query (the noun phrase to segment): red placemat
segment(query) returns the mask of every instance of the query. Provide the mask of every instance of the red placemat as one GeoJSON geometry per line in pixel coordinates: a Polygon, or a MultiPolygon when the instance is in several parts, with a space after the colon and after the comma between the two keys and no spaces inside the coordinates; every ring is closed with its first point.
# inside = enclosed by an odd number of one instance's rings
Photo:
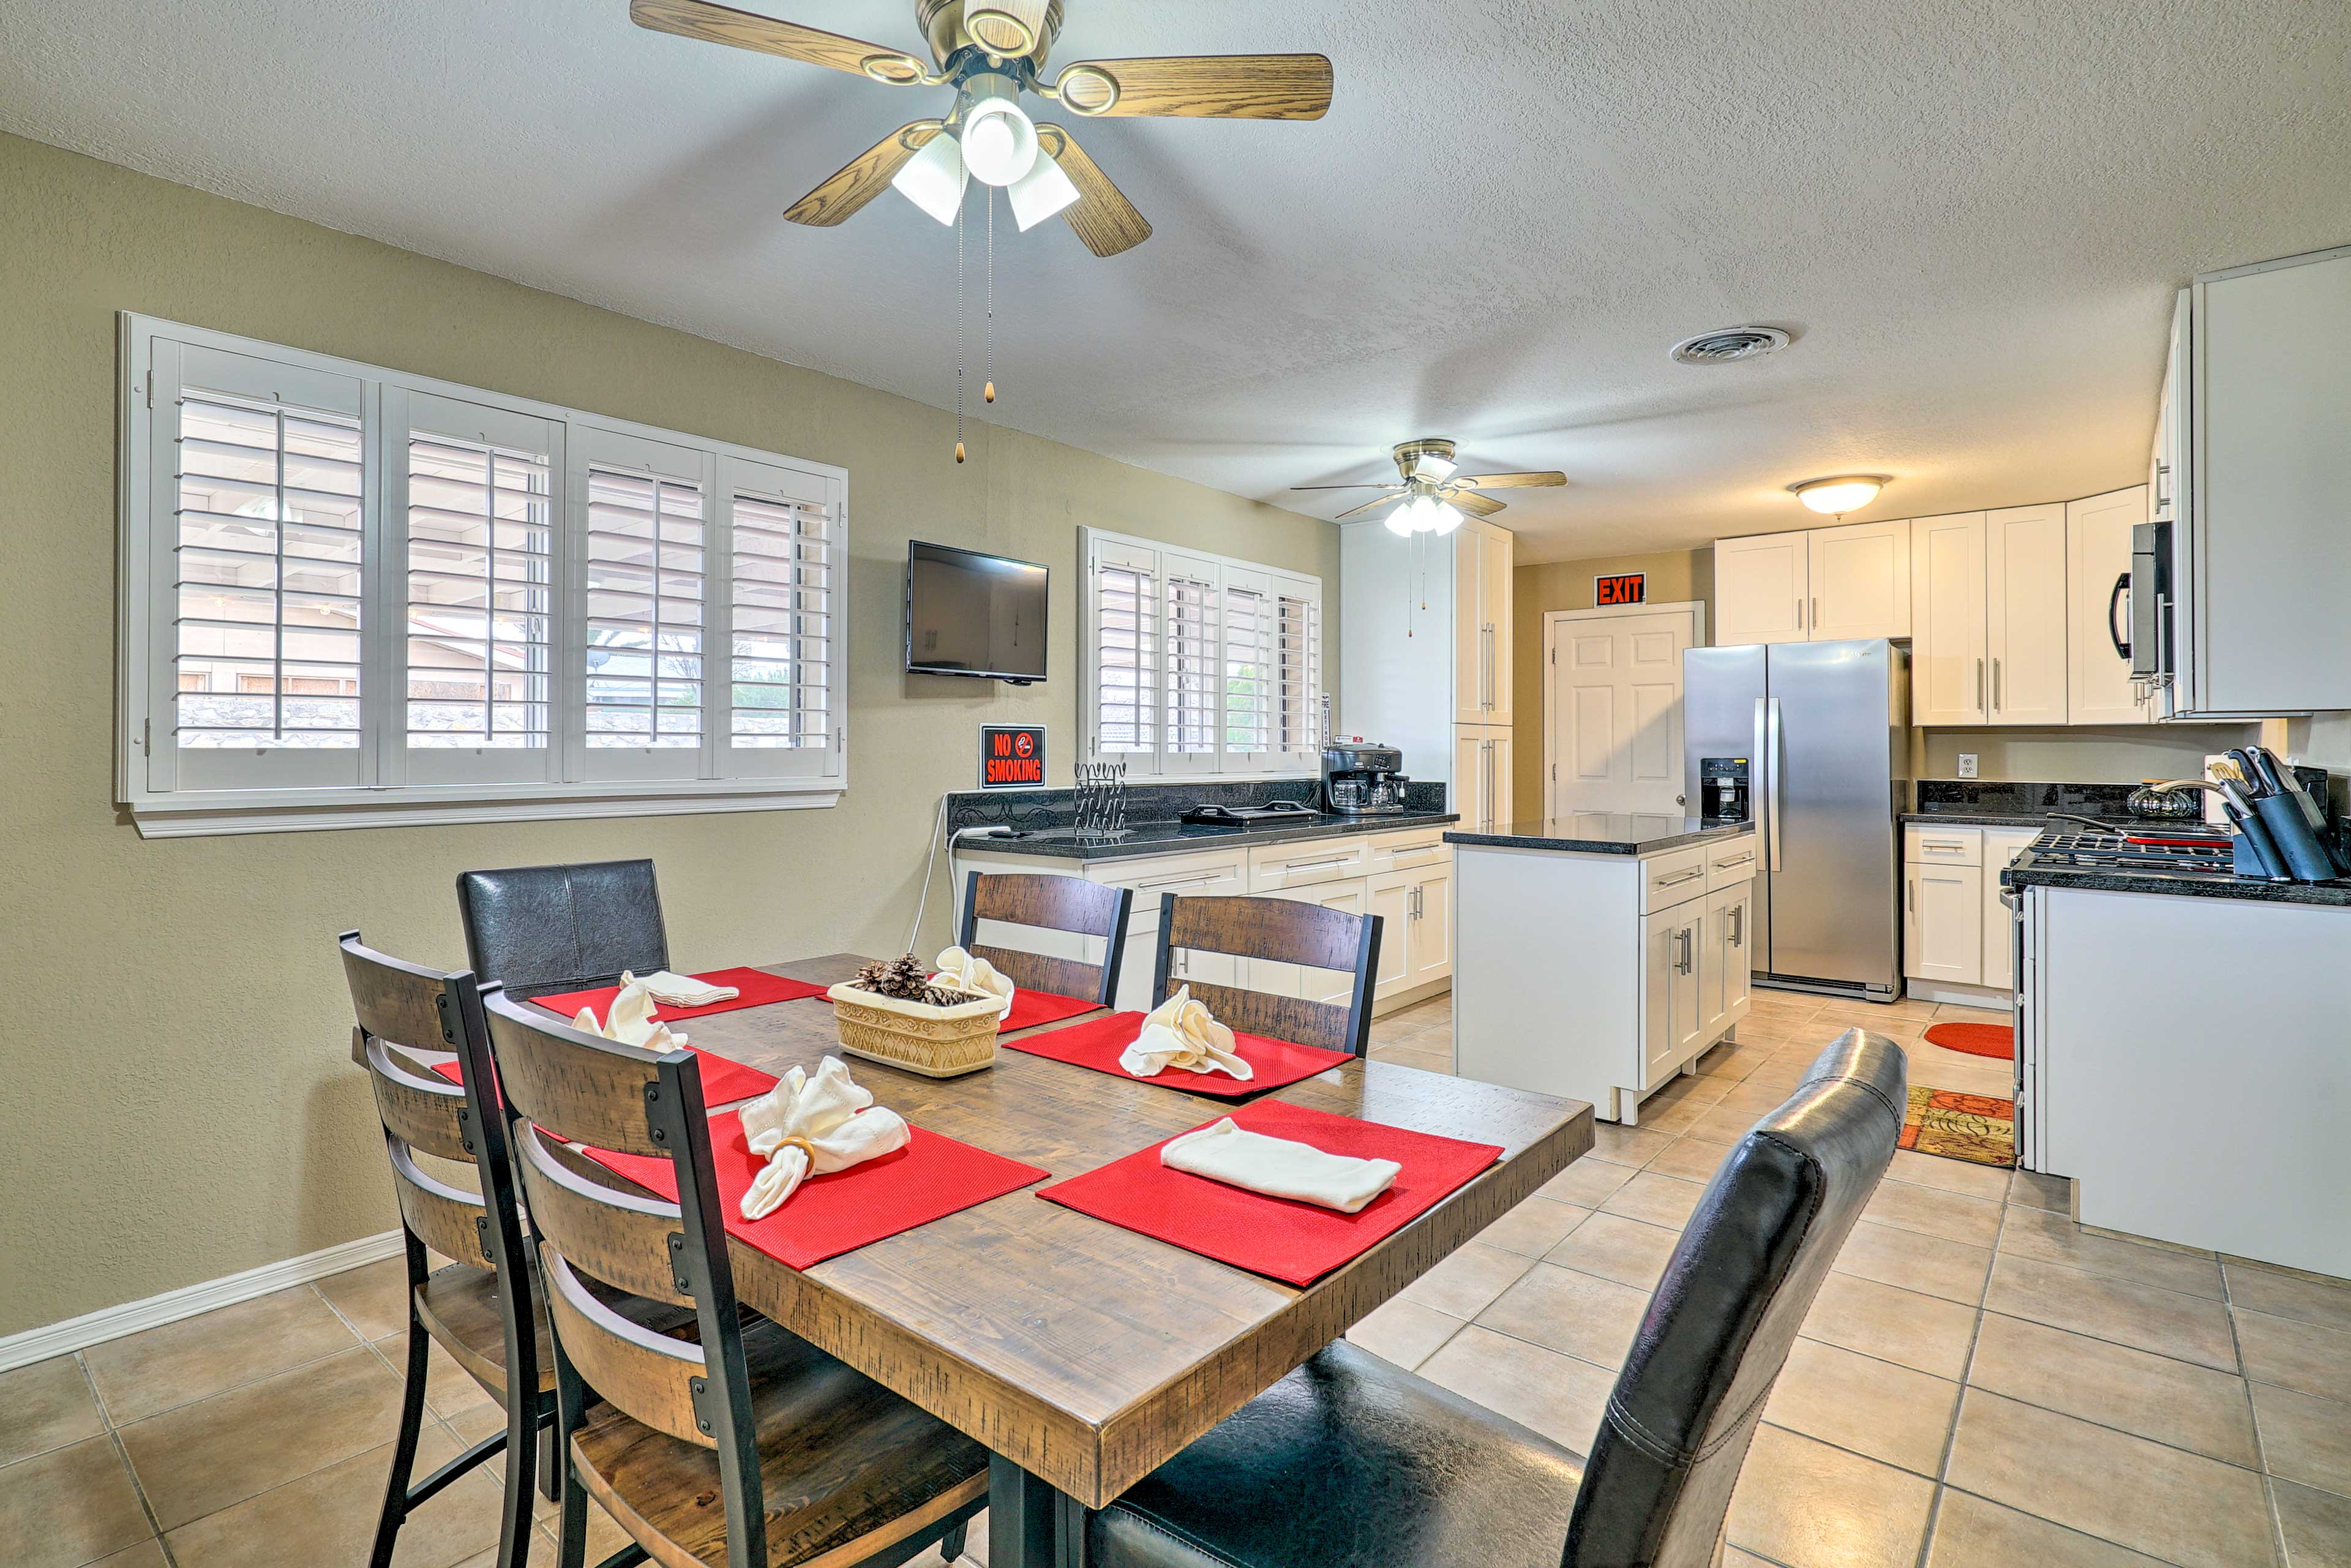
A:
{"type": "Polygon", "coordinates": [[[1290,1084],[1354,1060],[1345,1053],[1236,1031],[1234,1048],[1257,1075],[1245,1082],[1220,1071],[1198,1073],[1173,1068],[1145,1078],[1135,1078],[1118,1064],[1122,1051],[1138,1037],[1146,1014],[1128,1011],[1021,1040],[999,1040],[1002,1049],[1027,1052],[1138,1082],[1208,1096],[1238,1099],[1290,1084]]]}
{"type": "Polygon", "coordinates": [[[999,1026],[999,1032],[1008,1032],[1061,1020],[1102,1009],[1099,1002],[1019,987],[1015,991],[1012,1008],[999,1026]]]}
{"type": "MultiPolygon", "coordinates": [[[[711,985],[736,987],[741,993],[737,998],[704,1007],[678,1007],[658,1003],[653,1015],[654,1021],[671,1022],[794,999],[824,996],[830,988],[775,975],[753,967],[737,967],[693,976],[711,985]]],[[[582,1007],[592,1008],[600,1020],[605,1019],[611,1001],[620,994],[618,986],[567,993],[550,994],[532,998],[538,1005],[571,1021],[582,1007]]]]}
{"type": "MultiPolygon", "coordinates": [[[[778,1082],[777,1077],[761,1070],[689,1046],[699,1060],[705,1104],[720,1105],[766,1093],[778,1082]]],[[[433,1071],[462,1087],[462,1069],[456,1061],[435,1064],[433,1071]]],[[[499,1102],[503,1105],[502,1091],[499,1102]]]]}
{"type": "Polygon", "coordinates": [[[1299,1200],[1270,1197],[1162,1165],[1159,1155],[1166,1139],[1084,1175],[1040,1189],[1038,1196],[1136,1232],[1287,1283],[1302,1286],[1363,1255],[1491,1166],[1502,1152],[1500,1146],[1463,1142],[1273,1101],[1264,1101],[1229,1113],[1243,1130],[1303,1142],[1331,1154],[1395,1161],[1403,1167],[1394,1186],[1353,1216],[1299,1200]]]}
{"type": "MultiPolygon", "coordinates": [[[[779,1208],[757,1222],[742,1219],[739,1201],[765,1164],[750,1153],[737,1116],[723,1112],[709,1120],[714,1164],[728,1233],[798,1270],[1033,1184],[1050,1173],[914,1126],[905,1148],[839,1172],[810,1176],[779,1208]]],[[[672,1161],[583,1147],[581,1153],[674,1202],[677,1189],[672,1161]]]]}

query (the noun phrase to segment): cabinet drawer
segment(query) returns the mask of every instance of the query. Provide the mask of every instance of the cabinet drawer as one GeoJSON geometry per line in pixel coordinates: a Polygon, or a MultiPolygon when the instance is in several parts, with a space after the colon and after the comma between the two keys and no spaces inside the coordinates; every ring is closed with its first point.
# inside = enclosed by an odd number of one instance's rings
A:
{"type": "Polygon", "coordinates": [[[1375,875],[1395,870],[1406,870],[1444,863],[1450,859],[1451,847],[1443,841],[1443,828],[1418,832],[1380,836],[1367,841],[1367,873],[1375,875]]]}
{"type": "Polygon", "coordinates": [[[1938,828],[1912,822],[1905,827],[1905,860],[1910,863],[1981,866],[1982,862],[1982,831],[1973,827],[1938,828]]]}
{"type": "Polygon", "coordinates": [[[1707,852],[1705,887],[1709,892],[1752,879],[1757,874],[1760,839],[1755,835],[1750,834],[1722,844],[1708,847],[1707,852]]]}
{"type": "Polygon", "coordinates": [[[1088,879],[1134,890],[1132,924],[1155,929],[1160,895],[1170,893],[1185,896],[1238,895],[1248,890],[1248,867],[1244,852],[1237,849],[1211,854],[1161,857],[1090,871],[1088,879]]]}
{"type": "Polygon", "coordinates": [[[1706,891],[1707,869],[1704,846],[1696,846],[1643,859],[1640,862],[1643,877],[1642,908],[1643,913],[1676,905],[1706,891]]]}
{"type": "Polygon", "coordinates": [[[1319,842],[1256,848],[1249,852],[1249,892],[1263,893],[1364,877],[1369,860],[1368,847],[1360,841],[1327,841],[1319,842]]]}

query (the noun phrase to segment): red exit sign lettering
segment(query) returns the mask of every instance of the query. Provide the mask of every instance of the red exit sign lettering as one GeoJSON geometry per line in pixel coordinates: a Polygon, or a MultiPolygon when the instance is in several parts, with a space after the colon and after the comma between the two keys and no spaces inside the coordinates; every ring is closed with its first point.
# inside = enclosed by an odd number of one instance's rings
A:
{"type": "Polygon", "coordinates": [[[1046,751],[1044,726],[982,726],[980,731],[981,751],[980,782],[983,789],[1040,788],[1044,785],[1046,751]]]}
{"type": "Polygon", "coordinates": [[[1646,573],[1595,577],[1595,605],[1600,607],[1636,605],[1646,602],[1646,573]]]}

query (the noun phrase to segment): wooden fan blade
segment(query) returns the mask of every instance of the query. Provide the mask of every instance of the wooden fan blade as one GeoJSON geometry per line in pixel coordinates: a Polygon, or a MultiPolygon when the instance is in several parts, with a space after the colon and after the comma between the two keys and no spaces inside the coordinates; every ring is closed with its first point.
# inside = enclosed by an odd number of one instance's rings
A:
{"type": "Polygon", "coordinates": [[[1387,490],[1400,490],[1405,487],[1399,484],[1353,484],[1344,485],[1290,486],[1292,491],[1319,491],[1349,490],[1374,488],[1387,490]]]}
{"type": "Polygon", "coordinates": [[[1332,520],[1341,520],[1371,511],[1404,498],[1402,494],[1385,496],[1340,514],[1332,520]]]}
{"type": "Polygon", "coordinates": [[[833,226],[841,224],[888,188],[896,172],[942,129],[942,120],[914,121],[895,131],[803,196],[784,214],[789,220],[810,226],[833,226]]]}
{"type": "Polygon", "coordinates": [[[1029,54],[1044,37],[1049,0],[967,0],[962,25],[966,35],[988,51],[1007,58],[1029,54]]]}
{"type": "Polygon", "coordinates": [[[1066,66],[1057,78],[1053,89],[1067,108],[1085,116],[1167,116],[1295,120],[1318,120],[1329,110],[1334,76],[1330,59],[1319,54],[1180,57],[1088,60],[1066,66]]]}
{"type": "Polygon", "coordinates": [[[1520,487],[1562,487],[1568,482],[1564,473],[1554,472],[1522,472],[1477,476],[1458,479],[1453,482],[1472,489],[1520,487]]]}
{"type": "Polygon", "coordinates": [[[1507,504],[1464,490],[1459,492],[1447,494],[1443,497],[1447,503],[1462,511],[1479,517],[1489,517],[1506,508],[1507,504]]]}
{"type": "Polygon", "coordinates": [[[638,26],[819,65],[894,85],[920,84],[931,77],[923,62],[903,51],[717,4],[713,0],[631,0],[631,17],[638,26]]]}
{"type": "Polygon", "coordinates": [[[1109,257],[1132,248],[1152,236],[1152,226],[1061,126],[1044,121],[1035,126],[1040,149],[1058,164],[1081,193],[1081,199],[1063,210],[1061,214],[1084,244],[1097,256],[1109,257]]]}

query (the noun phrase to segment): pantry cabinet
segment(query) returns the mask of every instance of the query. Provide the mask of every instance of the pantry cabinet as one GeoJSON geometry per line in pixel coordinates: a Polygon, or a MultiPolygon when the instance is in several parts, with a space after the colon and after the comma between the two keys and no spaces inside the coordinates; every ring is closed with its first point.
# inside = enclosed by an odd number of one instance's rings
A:
{"type": "Polygon", "coordinates": [[[2134,526],[2148,521],[2149,488],[2142,485],[2066,504],[2067,566],[2068,720],[2073,724],[2107,726],[2149,724],[2155,720],[2151,688],[2131,675],[2129,580],[2134,526]]]}
{"type": "Polygon", "coordinates": [[[1466,521],[1453,533],[1455,723],[1466,725],[1510,725],[1512,721],[1511,619],[1514,536],[1498,527],[1473,519],[1466,521]]]}

